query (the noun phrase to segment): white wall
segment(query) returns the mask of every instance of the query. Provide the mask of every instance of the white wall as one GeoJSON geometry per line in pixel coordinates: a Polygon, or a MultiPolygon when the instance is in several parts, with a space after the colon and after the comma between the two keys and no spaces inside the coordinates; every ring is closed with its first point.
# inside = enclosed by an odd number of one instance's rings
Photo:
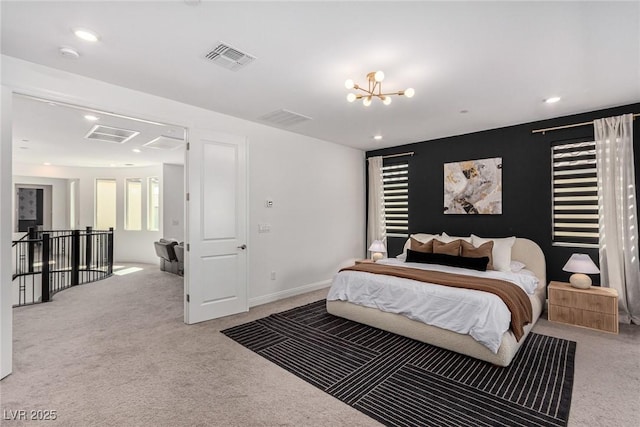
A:
{"type": "Polygon", "coordinates": [[[250,144],[249,164],[251,173],[250,183],[249,230],[250,242],[249,301],[252,306],[292,294],[286,290],[302,285],[312,289],[326,285],[339,268],[355,258],[364,256],[364,160],[362,152],[336,145],[301,139],[298,135],[289,134],[272,140],[267,144],[250,144]],[[271,231],[266,233],[258,233],[259,224],[270,225],[271,231]],[[266,207],[266,200],[273,200],[273,208],[266,207]],[[271,281],[271,272],[275,272],[276,279],[271,281]]]}
{"type": "Polygon", "coordinates": [[[116,180],[117,195],[116,212],[116,226],[114,232],[114,262],[120,262],[128,261],[159,264],[159,260],[154,251],[153,242],[159,239],[162,231],[147,231],[146,205],[147,201],[147,177],[156,176],[161,178],[162,166],[121,168],[95,168],[47,166],[20,164],[13,164],[14,174],[33,177],[45,176],[52,181],[56,178],[65,179],[77,179],[79,184],[78,190],[79,196],[79,227],[94,226],[95,180],[101,178],[116,180]],[[141,231],[128,231],[124,229],[124,206],[125,178],[143,178],[143,215],[141,231]]]}
{"type": "Polygon", "coordinates": [[[12,100],[11,90],[0,86],[1,103],[0,130],[0,206],[5,207],[0,210],[0,379],[10,374],[12,370],[12,307],[13,295],[11,283],[11,265],[12,213],[6,207],[10,205],[12,197],[11,180],[12,147],[11,138],[11,119],[10,115],[12,100]]]}
{"type": "Polygon", "coordinates": [[[163,172],[161,183],[162,227],[162,234],[164,238],[172,238],[180,241],[184,241],[184,234],[185,190],[184,165],[164,164],[162,168],[163,172]]]}
{"type": "Polygon", "coordinates": [[[327,285],[339,267],[349,261],[365,255],[365,163],[362,151],[228,116],[207,110],[16,59],[11,57],[2,56],[2,82],[16,91],[29,94],[168,123],[247,137],[249,154],[249,210],[248,287],[252,305],[327,285]],[[258,223],[268,221],[273,225],[270,233],[258,234],[258,223]],[[269,210],[263,209],[265,198],[274,198],[275,206],[269,210]],[[276,280],[270,280],[270,271],[276,271],[276,280]]]}
{"type": "MultiPolygon", "coordinates": [[[[68,192],[69,180],[65,179],[44,177],[22,176],[16,176],[14,168],[14,173],[12,187],[15,191],[16,184],[21,184],[47,186],[51,186],[51,224],[50,228],[45,227],[45,229],[65,230],[70,228],[69,219],[69,199],[68,192]]],[[[15,228],[16,221],[15,216],[16,211],[15,200],[14,196],[12,200],[13,223],[15,228]]]]}

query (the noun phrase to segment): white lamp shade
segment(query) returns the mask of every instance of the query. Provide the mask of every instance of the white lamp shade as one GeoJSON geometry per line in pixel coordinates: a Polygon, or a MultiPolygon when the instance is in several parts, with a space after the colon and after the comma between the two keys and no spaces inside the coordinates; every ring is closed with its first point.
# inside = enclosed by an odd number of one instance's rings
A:
{"type": "Polygon", "coordinates": [[[600,271],[588,254],[573,254],[569,259],[563,268],[564,271],[575,273],[592,274],[596,274],[600,272],[600,271]]]}
{"type": "Polygon", "coordinates": [[[383,253],[386,253],[386,248],[383,242],[379,240],[374,240],[370,246],[368,250],[372,252],[372,258],[374,262],[378,260],[383,258],[383,253]]]}
{"type": "Polygon", "coordinates": [[[386,252],[386,248],[383,242],[379,240],[374,240],[370,246],[368,251],[375,252],[386,252]]]}

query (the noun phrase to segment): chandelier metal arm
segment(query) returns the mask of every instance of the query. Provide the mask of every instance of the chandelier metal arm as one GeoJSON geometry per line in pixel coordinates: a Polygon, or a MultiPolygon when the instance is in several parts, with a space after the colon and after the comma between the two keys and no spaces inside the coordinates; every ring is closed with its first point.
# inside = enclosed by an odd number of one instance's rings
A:
{"type": "Polygon", "coordinates": [[[371,72],[367,74],[368,88],[366,89],[360,86],[351,80],[347,80],[345,83],[346,89],[354,89],[365,93],[355,94],[349,94],[347,98],[350,103],[357,99],[361,99],[365,98],[364,102],[366,106],[370,105],[372,97],[376,97],[382,100],[387,105],[392,102],[390,96],[396,96],[394,95],[405,96],[410,98],[414,95],[414,90],[410,88],[408,89],[395,92],[383,93],[382,90],[382,81],[384,78],[384,73],[380,71],[376,72],[371,72]]]}

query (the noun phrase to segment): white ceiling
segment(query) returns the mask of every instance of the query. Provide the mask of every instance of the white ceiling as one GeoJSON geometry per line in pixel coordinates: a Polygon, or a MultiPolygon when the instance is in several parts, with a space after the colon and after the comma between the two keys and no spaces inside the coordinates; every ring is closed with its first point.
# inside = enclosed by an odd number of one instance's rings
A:
{"type": "Polygon", "coordinates": [[[147,166],[164,163],[184,164],[184,128],[157,123],[144,122],[103,112],[21,96],[14,96],[13,105],[12,135],[13,139],[13,160],[18,163],[33,164],[49,163],[58,166],[115,167],[147,166]],[[122,144],[84,138],[95,125],[138,132],[140,133],[122,144]],[[164,137],[176,142],[175,148],[162,149],[144,146],[159,137],[164,137]],[[99,119],[95,121],[87,120],[84,115],[91,115],[99,119]]]}
{"type": "Polygon", "coordinates": [[[289,127],[291,131],[366,150],[398,145],[538,120],[640,101],[640,2],[196,2],[173,1],[141,2],[2,2],[2,53],[253,121],[272,111],[286,109],[314,119],[289,127]],[[388,92],[413,87],[417,94],[411,99],[396,97],[390,107],[376,101],[367,109],[360,102],[346,103],[345,79],[350,78],[363,85],[368,72],[380,69],[387,74],[382,87],[388,92]],[[219,67],[203,58],[220,40],[258,58],[247,67],[235,72],[219,67]],[[77,39],[70,30],[75,27],[91,28],[101,36],[95,45],[77,39]],[[76,48],[82,56],[76,60],[65,59],[57,52],[60,45],[76,48]],[[545,104],[542,99],[555,95],[563,97],[557,104],[545,104]],[[374,134],[383,134],[382,141],[371,140],[374,134]]]}

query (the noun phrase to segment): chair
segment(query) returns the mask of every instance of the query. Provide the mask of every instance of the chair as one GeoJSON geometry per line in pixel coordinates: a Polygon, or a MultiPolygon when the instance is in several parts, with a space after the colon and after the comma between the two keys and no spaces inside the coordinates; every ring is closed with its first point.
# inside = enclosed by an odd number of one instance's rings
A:
{"type": "Polygon", "coordinates": [[[174,249],[178,242],[160,239],[160,241],[154,242],[155,251],[158,257],[160,257],[160,269],[171,273],[178,274],[178,260],[176,256],[174,249]]]}
{"type": "Polygon", "coordinates": [[[184,275],[184,242],[182,242],[178,244],[173,247],[177,259],[178,265],[178,274],[180,275],[184,275]]]}

